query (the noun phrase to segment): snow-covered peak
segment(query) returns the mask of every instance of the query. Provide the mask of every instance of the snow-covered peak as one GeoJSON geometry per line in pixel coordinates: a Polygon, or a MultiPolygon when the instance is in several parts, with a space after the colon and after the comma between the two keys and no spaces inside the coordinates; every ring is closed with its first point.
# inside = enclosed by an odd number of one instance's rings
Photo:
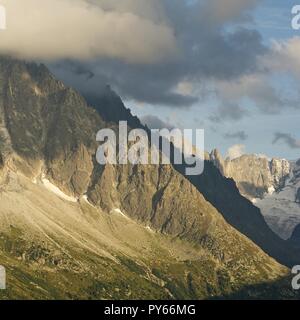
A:
{"type": "Polygon", "coordinates": [[[278,177],[289,169],[289,173],[282,186],[277,192],[266,194],[263,199],[255,199],[254,204],[261,209],[261,211],[270,227],[284,239],[288,239],[291,235],[294,229],[300,222],[300,160],[294,162],[290,162],[288,167],[284,161],[274,161],[273,164],[274,175],[278,177]]]}

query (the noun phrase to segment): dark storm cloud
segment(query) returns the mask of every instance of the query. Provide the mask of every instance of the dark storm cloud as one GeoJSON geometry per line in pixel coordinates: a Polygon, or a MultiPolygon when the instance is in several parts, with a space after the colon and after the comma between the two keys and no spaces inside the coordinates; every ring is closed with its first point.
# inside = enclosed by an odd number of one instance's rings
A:
{"type": "Polygon", "coordinates": [[[227,103],[225,102],[219,106],[215,114],[211,116],[209,118],[211,122],[221,123],[222,122],[227,120],[234,121],[240,120],[245,117],[249,113],[239,105],[235,103],[227,103]]]}
{"type": "Polygon", "coordinates": [[[223,136],[227,139],[237,139],[243,141],[244,141],[248,139],[248,135],[244,132],[246,131],[238,131],[236,132],[227,133],[223,136]]]}
{"type": "Polygon", "coordinates": [[[174,128],[175,127],[168,123],[163,121],[157,117],[152,115],[147,115],[140,118],[140,121],[150,129],[168,129],[170,130],[174,128]]]}
{"type": "Polygon", "coordinates": [[[62,67],[67,68],[74,74],[80,76],[85,76],[87,80],[88,80],[92,79],[95,75],[94,72],[93,72],[87,68],[84,64],[75,63],[74,61],[69,60],[65,60],[62,67]]]}
{"type": "Polygon", "coordinates": [[[248,115],[258,113],[269,115],[279,115],[283,110],[294,109],[299,109],[299,98],[288,95],[282,90],[282,87],[274,85],[270,76],[259,72],[258,72],[240,77],[231,81],[225,81],[223,80],[215,82],[216,96],[219,103],[219,106],[217,110],[213,110],[213,115],[210,120],[220,122],[223,120],[239,120],[248,115]]]}
{"type": "Polygon", "coordinates": [[[286,145],[292,149],[300,149],[300,140],[295,139],[291,134],[284,133],[278,132],[276,132],[275,135],[273,142],[273,144],[277,143],[281,141],[283,141],[286,145]]]}
{"type": "MultiPolygon", "coordinates": [[[[164,105],[183,108],[188,107],[196,103],[200,97],[196,94],[179,92],[176,88],[183,81],[189,81],[197,86],[204,81],[217,79],[230,80],[245,74],[253,72],[257,69],[257,58],[265,54],[267,50],[263,44],[260,34],[256,31],[243,28],[232,28],[227,32],[224,27],[233,22],[242,21],[250,17],[246,14],[259,1],[251,0],[228,0],[225,7],[221,0],[200,1],[162,0],[159,7],[163,8],[164,16],[160,18],[174,31],[177,43],[177,50],[175,56],[170,55],[170,59],[158,60],[154,63],[130,63],[114,58],[97,58],[92,61],[66,63],[52,64],[52,70],[64,80],[84,92],[98,93],[100,87],[109,83],[122,97],[148,103],[159,105],[164,105]],[[74,79],[74,74],[79,77],[74,79]]],[[[125,1],[129,6],[123,6],[121,10],[142,10],[136,1],[125,1]],[[135,8],[131,3],[136,3],[135,8]]],[[[231,114],[234,120],[242,116],[238,114],[239,109],[235,108],[235,113],[231,114]]],[[[149,9],[146,18],[150,19],[156,15],[149,9]]],[[[118,7],[117,1],[112,1],[111,6],[118,7]]],[[[106,1],[98,1],[100,5],[106,1]]],[[[228,116],[234,110],[229,111],[228,116]]]]}

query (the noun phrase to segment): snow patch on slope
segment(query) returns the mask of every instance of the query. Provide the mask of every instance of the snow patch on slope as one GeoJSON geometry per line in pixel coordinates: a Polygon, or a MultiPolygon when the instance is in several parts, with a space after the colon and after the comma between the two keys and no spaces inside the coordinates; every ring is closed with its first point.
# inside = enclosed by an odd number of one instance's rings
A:
{"type": "Polygon", "coordinates": [[[87,204],[96,209],[98,209],[88,200],[88,196],[87,195],[83,195],[82,198],[87,204]]]}
{"type": "Polygon", "coordinates": [[[268,188],[268,194],[270,195],[274,194],[275,190],[276,191],[274,187],[275,186],[272,186],[268,188]]]}
{"type": "Polygon", "coordinates": [[[125,218],[129,220],[130,220],[130,218],[122,212],[119,208],[114,208],[116,209],[113,209],[109,212],[111,213],[115,213],[119,214],[125,218]]]}
{"type": "Polygon", "coordinates": [[[285,187],[281,191],[267,194],[265,196],[263,199],[255,199],[252,201],[256,206],[260,208],[263,215],[266,221],[272,230],[284,239],[289,239],[294,229],[300,222],[300,204],[296,202],[296,196],[298,191],[300,187],[300,180],[297,174],[299,168],[296,164],[291,172],[289,179],[286,182],[285,187]]]}
{"type": "Polygon", "coordinates": [[[263,215],[270,228],[282,238],[286,240],[290,237],[294,229],[300,222],[300,205],[288,199],[281,198],[280,194],[272,196],[268,196],[264,199],[256,199],[255,205],[260,208],[263,215]]]}
{"type": "Polygon", "coordinates": [[[44,175],[43,174],[41,180],[44,187],[48,190],[52,192],[58,196],[59,197],[65,200],[70,202],[74,202],[74,203],[78,201],[78,199],[74,197],[69,196],[62,192],[58,187],[53,184],[47,179],[46,179],[44,175]]]}
{"type": "Polygon", "coordinates": [[[149,226],[144,227],[147,228],[145,229],[152,233],[155,233],[155,231],[149,226]]]}

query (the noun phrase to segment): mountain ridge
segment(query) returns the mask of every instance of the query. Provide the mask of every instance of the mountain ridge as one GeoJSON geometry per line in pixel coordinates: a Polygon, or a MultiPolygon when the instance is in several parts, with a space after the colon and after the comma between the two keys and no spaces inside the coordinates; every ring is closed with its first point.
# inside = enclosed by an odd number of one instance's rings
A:
{"type": "MultiPolygon", "coordinates": [[[[96,275],[102,272],[93,261],[98,261],[100,252],[118,229],[113,217],[117,214],[119,218],[133,221],[134,225],[143,230],[139,236],[144,238],[144,232],[154,232],[164,239],[170,238],[182,245],[186,243],[200,251],[205,259],[193,264],[191,257],[179,263],[170,253],[178,251],[168,249],[168,261],[152,267],[151,274],[135,297],[142,298],[144,289],[148,297],[203,298],[234,293],[246,286],[266,282],[272,283],[288,275],[288,271],[265,253],[250,240],[227,223],[221,214],[190,181],[171,166],[144,166],[138,165],[116,166],[109,165],[101,166],[95,162],[96,134],[99,129],[108,127],[117,130],[117,123],[104,121],[98,109],[91,108],[82,96],[53,77],[43,65],[29,64],[17,60],[1,58],[0,66],[0,111],[2,128],[6,134],[2,139],[1,155],[3,162],[1,173],[1,193],[3,234],[1,235],[2,257],[0,262],[5,266],[8,260],[15,265],[10,276],[15,286],[11,289],[22,288],[21,298],[38,295],[48,297],[58,294],[54,278],[49,274],[59,271],[58,278],[65,273],[68,280],[74,278],[77,271],[83,277],[84,270],[69,265],[68,254],[81,264],[89,262],[92,269],[96,268],[96,275]],[[73,197],[78,200],[67,204],[65,217],[61,207],[65,202],[45,188],[45,179],[68,197],[73,197]],[[26,268],[25,279],[32,278],[40,289],[34,288],[17,275],[26,268]],[[42,270],[38,277],[32,276],[30,269],[37,264],[42,270]],[[187,279],[190,284],[194,281],[200,289],[187,290],[187,279]],[[43,239],[28,238],[27,229],[43,239]],[[42,242],[55,244],[54,249],[49,251],[42,242]],[[90,239],[89,232],[94,233],[98,229],[96,239],[90,239]],[[107,234],[104,220],[108,218],[109,231],[107,234]],[[86,245],[95,248],[85,254],[86,245]],[[74,214],[78,222],[78,226],[71,221],[74,214]],[[60,254],[57,261],[55,254],[56,250],[60,254]],[[41,279],[49,282],[49,288],[41,279]],[[23,205],[14,207],[13,202],[23,205]],[[169,266],[174,266],[175,270],[171,271],[169,266]],[[163,279],[164,285],[157,278],[163,279]],[[191,273],[188,279],[184,276],[191,273]]],[[[111,247],[109,260],[103,264],[112,266],[112,274],[105,273],[107,278],[99,280],[98,289],[85,284],[82,289],[78,288],[80,281],[68,291],[66,287],[61,288],[64,297],[125,297],[128,293],[125,282],[133,284],[146,270],[135,263],[143,257],[127,257],[127,249],[117,250],[121,264],[110,257],[116,249],[111,247]],[[112,287],[105,285],[109,277],[114,277],[123,270],[127,278],[112,287]]],[[[162,261],[165,249],[160,248],[145,262],[162,261]]],[[[129,237],[134,228],[121,239],[131,247],[140,240],[129,237]]],[[[87,274],[89,285],[95,275],[93,271],[87,274]]],[[[281,259],[288,263],[288,257],[281,259]]],[[[128,109],[123,115],[128,116],[128,109]]]]}

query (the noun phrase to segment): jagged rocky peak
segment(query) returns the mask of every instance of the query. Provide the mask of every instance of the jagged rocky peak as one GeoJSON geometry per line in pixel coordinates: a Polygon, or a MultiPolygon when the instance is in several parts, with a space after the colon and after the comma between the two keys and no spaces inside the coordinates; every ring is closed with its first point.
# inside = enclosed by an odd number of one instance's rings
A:
{"type": "Polygon", "coordinates": [[[127,121],[128,125],[133,128],[137,128],[142,126],[140,121],[137,117],[132,115],[130,109],[125,106],[121,98],[113,91],[109,85],[107,85],[100,89],[97,95],[95,94],[84,94],[84,98],[85,98],[89,105],[93,106],[101,115],[104,120],[108,122],[112,122],[127,121]]]}
{"type": "Polygon", "coordinates": [[[65,192],[72,195],[86,191],[92,169],[91,160],[96,144],[95,135],[103,123],[99,114],[93,109],[89,107],[83,97],[71,88],[67,87],[60,81],[55,78],[44,65],[39,65],[4,57],[0,57],[0,152],[4,163],[9,162],[11,166],[32,179],[43,174],[53,181],[65,192]]]}
{"type": "Polygon", "coordinates": [[[237,184],[237,186],[242,194],[251,200],[254,198],[262,198],[267,193],[271,193],[279,190],[283,187],[286,180],[289,176],[291,169],[291,165],[289,161],[282,159],[272,159],[270,160],[263,156],[253,155],[243,155],[234,159],[227,158],[224,160],[218,150],[214,150],[210,155],[210,159],[213,163],[221,172],[226,177],[234,179],[237,184]]]}

